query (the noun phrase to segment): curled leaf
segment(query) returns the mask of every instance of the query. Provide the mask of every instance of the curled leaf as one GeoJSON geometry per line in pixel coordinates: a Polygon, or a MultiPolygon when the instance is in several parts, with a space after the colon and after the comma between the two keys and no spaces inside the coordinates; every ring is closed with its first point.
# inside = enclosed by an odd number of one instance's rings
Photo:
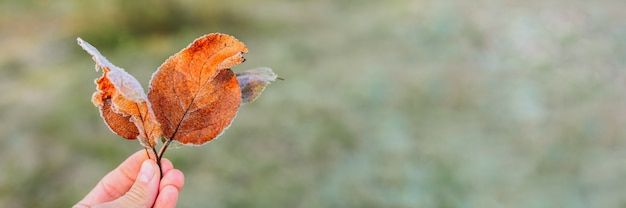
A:
{"type": "Polygon", "coordinates": [[[92,101],[99,109],[101,114],[109,128],[115,133],[126,139],[138,139],[141,144],[146,147],[154,147],[157,141],[161,136],[161,131],[160,126],[155,117],[150,104],[144,91],[140,84],[132,75],[128,74],[125,70],[114,65],[101,55],[99,51],[88,43],[79,38],[77,38],[78,44],[91,55],[96,63],[96,72],[102,67],[103,73],[102,77],[95,80],[97,87],[97,91],[93,94],[92,101]]]}
{"type": "Polygon", "coordinates": [[[275,81],[278,77],[270,68],[264,67],[255,68],[237,73],[236,74],[239,86],[241,90],[242,103],[246,103],[251,102],[257,99],[261,94],[265,88],[270,82],[275,81]]]}
{"type": "Polygon", "coordinates": [[[197,39],[188,46],[165,61],[153,75],[150,85],[150,91],[147,97],[153,105],[154,113],[161,126],[163,134],[166,138],[178,141],[183,144],[201,145],[217,137],[230,125],[236,114],[241,102],[241,92],[235,75],[230,68],[244,61],[243,54],[248,51],[244,44],[231,36],[223,34],[213,33],[197,39]]]}

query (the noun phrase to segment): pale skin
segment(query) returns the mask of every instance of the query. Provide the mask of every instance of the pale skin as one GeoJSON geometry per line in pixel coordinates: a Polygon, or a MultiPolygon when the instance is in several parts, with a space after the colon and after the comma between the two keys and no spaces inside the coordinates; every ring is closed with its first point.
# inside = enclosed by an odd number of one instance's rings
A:
{"type": "Polygon", "coordinates": [[[184,175],[180,170],[174,169],[173,165],[167,158],[161,159],[163,175],[161,179],[159,170],[155,161],[148,158],[145,151],[141,150],[130,156],[115,169],[102,178],[95,188],[88,193],[85,197],[74,206],[74,208],[93,207],[131,207],[142,208],[146,207],[165,208],[176,207],[179,193],[184,184],[184,175]]]}

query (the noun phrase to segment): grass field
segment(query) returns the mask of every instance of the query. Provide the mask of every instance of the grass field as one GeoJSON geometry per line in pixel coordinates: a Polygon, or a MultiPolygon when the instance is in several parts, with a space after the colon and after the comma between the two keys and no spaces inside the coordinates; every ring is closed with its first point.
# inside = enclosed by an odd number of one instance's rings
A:
{"type": "Polygon", "coordinates": [[[107,128],[90,100],[95,88],[93,81],[102,74],[94,71],[94,61],[75,43],[78,36],[96,46],[109,60],[135,76],[146,88],[153,71],[167,58],[203,34],[218,32],[234,35],[248,46],[247,62],[233,69],[239,71],[260,66],[270,67],[286,80],[273,83],[257,101],[242,106],[232,126],[218,139],[201,147],[181,147],[168,150],[166,156],[186,175],[186,185],[180,195],[179,207],[604,207],[626,207],[626,39],[626,3],[615,0],[587,1],[498,1],[492,0],[464,1],[406,0],[372,1],[340,0],[262,1],[242,0],[224,1],[123,1],[88,2],[76,0],[54,1],[29,1],[7,0],[0,3],[0,207],[69,207],[83,197],[98,180],[141,146],[135,141],[122,140],[107,128]]]}

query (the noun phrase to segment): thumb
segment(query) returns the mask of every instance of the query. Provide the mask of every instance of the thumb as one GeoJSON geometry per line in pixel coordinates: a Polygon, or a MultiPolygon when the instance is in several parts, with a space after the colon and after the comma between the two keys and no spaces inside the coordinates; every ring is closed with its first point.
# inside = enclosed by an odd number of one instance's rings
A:
{"type": "Polygon", "coordinates": [[[121,197],[115,200],[101,205],[104,207],[152,207],[155,201],[158,194],[159,182],[160,178],[158,175],[159,173],[157,164],[153,161],[148,159],[143,162],[139,172],[134,183],[128,192],[121,197]]]}

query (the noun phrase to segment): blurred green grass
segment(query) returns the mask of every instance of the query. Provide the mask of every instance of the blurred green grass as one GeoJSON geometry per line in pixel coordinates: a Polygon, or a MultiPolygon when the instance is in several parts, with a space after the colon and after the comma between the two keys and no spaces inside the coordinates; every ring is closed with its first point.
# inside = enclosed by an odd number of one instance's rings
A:
{"type": "Polygon", "coordinates": [[[179,207],[626,207],[626,139],[624,68],[626,60],[625,2],[609,0],[592,2],[559,0],[545,1],[419,1],[403,0],[381,1],[261,1],[122,1],[92,2],[62,1],[0,1],[0,87],[0,207],[68,207],[82,198],[101,177],[141,146],[135,141],[124,141],[109,131],[90,101],[99,73],[94,71],[92,59],[76,45],[75,38],[79,36],[93,44],[111,61],[135,76],[146,87],[151,75],[164,60],[203,34],[218,32],[234,35],[248,46],[247,60],[234,71],[267,65],[286,80],[271,84],[259,100],[243,106],[233,124],[220,138],[202,147],[184,147],[168,150],[166,156],[185,173],[187,184],[180,196],[179,207]]]}

